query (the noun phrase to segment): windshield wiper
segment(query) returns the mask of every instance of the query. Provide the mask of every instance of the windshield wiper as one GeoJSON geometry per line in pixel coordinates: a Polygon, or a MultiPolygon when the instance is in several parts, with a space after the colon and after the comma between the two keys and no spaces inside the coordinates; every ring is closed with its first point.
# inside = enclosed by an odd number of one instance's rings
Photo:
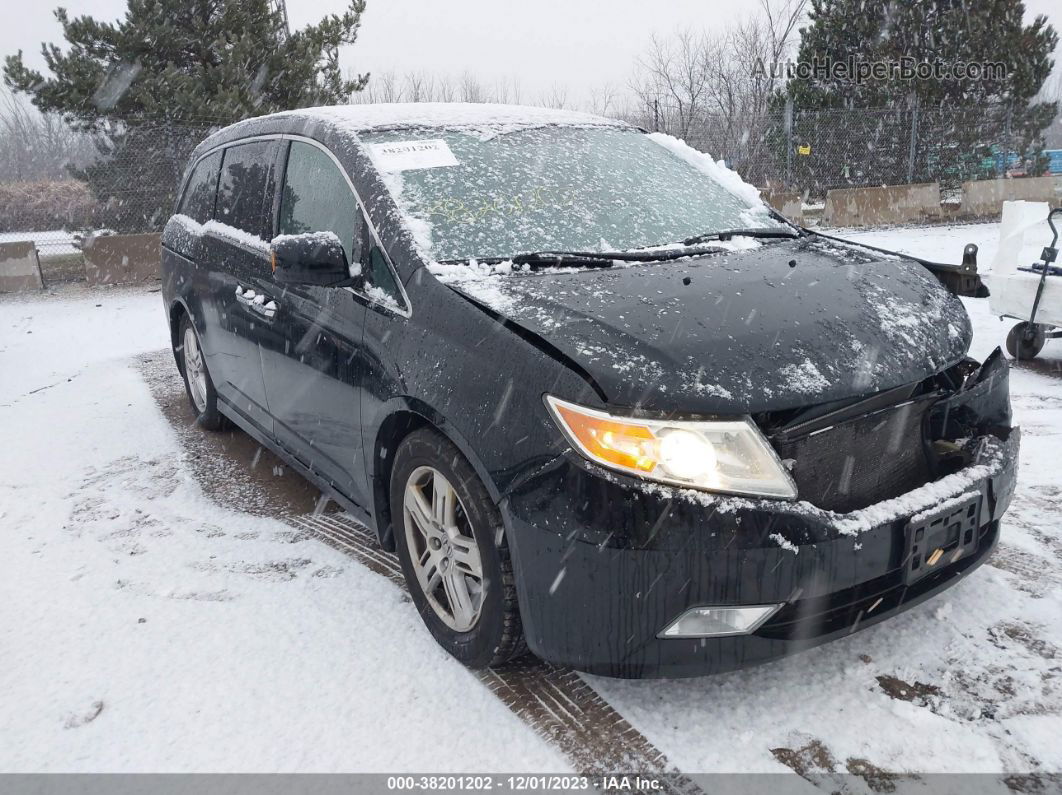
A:
{"type": "MultiPolygon", "coordinates": [[[[727,240],[731,234],[762,233],[764,237],[796,237],[797,235],[776,230],[727,230],[694,238],[666,247],[620,251],[602,251],[550,250],[523,252],[507,257],[476,257],[475,261],[482,264],[493,265],[509,262],[515,265],[529,265],[533,267],[575,267],[608,268],[616,261],[627,262],[659,262],[673,260],[711,253],[710,251],[689,251],[690,247],[700,242],[707,242],[717,239],[727,240]]],[[[471,259],[442,260],[443,264],[468,264],[471,259]]]]}
{"type": "Polygon", "coordinates": [[[548,266],[564,266],[609,267],[614,261],[627,262],[658,262],[695,256],[697,252],[692,253],[684,247],[677,246],[670,248],[662,248],[651,250],[605,251],[600,252],[588,251],[552,251],[528,252],[514,255],[508,259],[515,264],[524,264],[548,266]]]}
{"type": "Polygon", "coordinates": [[[532,266],[583,267],[610,267],[613,260],[623,257],[621,252],[546,251],[535,251],[516,254],[507,259],[515,265],[527,264],[532,266]]]}
{"type": "MultiPolygon", "coordinates": [[[[662,258],[659,254],[639,251],[607,251],[603,252],[583,251],[545,250],[519,253],[508,257],[479,257],[474,259],[479,263],[493,265],[509,262],[515,265],[529,265],[533,267],[590,267],[603,268],[610,267],[614,261],[656,261],[662,258]]],[[[470,261],[466,259],[443,260],[443,264],[464,264],[470,261]]]]}
{"type": "Polygon", "coordinates": [[[792,229],[782,228],[735,228],[697,235],[684,239],[681,243],[685,246],[690,246],[714,240],[725,241],[737,236],[765,239],[796,238],[801,235],[792,229]]]}

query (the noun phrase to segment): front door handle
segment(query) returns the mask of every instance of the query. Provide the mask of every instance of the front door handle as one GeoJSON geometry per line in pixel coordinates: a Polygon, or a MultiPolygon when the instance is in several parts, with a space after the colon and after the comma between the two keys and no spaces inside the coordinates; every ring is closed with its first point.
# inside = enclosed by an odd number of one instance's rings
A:
{"type": "Polygon", "coordinates": [[[277,314],[278,306],[274,300],[269,298],[264,294],[257,293],[251,288],[244,288],[238,285],[235,291],[236,300],[258,314],[271,319],[277,314]]]}

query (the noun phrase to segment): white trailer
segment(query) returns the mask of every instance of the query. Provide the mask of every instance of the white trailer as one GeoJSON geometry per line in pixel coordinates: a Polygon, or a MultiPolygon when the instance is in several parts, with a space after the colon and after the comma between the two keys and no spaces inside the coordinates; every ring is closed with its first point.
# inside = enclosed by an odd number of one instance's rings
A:
{"type": "Polygon", "coordinates": [[[999,244],[994,261],[990,285],[990,307],[994,314],[1020,321],[1009,332],[1006,343],[1008,352],[1017,359],[1029,359],[1038,356],[1048,338],[1062,338],[1062,269],[1056,261],[1058,236],[1056,228],[1062,215],[1062,209],[1051,210],[1047,202],[1009,201],[1003,204],[999,244]]]}

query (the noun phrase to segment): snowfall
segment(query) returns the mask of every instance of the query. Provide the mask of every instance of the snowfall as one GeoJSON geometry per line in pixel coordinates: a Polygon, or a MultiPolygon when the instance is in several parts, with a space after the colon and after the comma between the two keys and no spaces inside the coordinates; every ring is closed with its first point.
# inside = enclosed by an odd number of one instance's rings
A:
{"type": "MultiPolygon", "coordinates": [[[[571,771],[573,753],[541,737],[482,682],[437,647],[399,585],[264,511],[246,509],[261,497],[221,483],[205,488],[196,452],[181,440],[189,435],[165,416],[149,381],[161,379],[173,395],[179,388],[158,286],[102,289],[68,286],[0,301],[0,771],[571,771]]],[[[991,561],[942,595],[889,621],[799,656],[742,672],[690,680],[624,681],[585,676],[581,678],[683,772],[790,772],[794,753],[827,771],[863,764],[891,772],[1029,772],[1062,770],[1062,481],[1062,341],[1049,341],[1039,359],[1012,367],[1012,400],[1024,436],[1018,488],[991,561]]],[[[849,232],[851,239],[954,262],[966,242],[979,243],[982,263],[991,262],[998,224],[849,232]]],[[[981,358],[1002,342],[1012,322],[994,318],[986,300],[963,299],[976,327],[972,353],[981,358]]],[[[275,469],[274,479],[298,477],[275,469]]]]}

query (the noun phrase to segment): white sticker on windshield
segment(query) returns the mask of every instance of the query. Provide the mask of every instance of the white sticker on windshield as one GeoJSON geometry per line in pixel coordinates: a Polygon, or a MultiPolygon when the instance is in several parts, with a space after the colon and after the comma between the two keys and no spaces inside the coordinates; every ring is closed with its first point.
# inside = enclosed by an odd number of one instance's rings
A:
{"type": "Polygon", "coordinates": [[[405,141],[371,144],[369,146],[377,166],[380,170],[389,172],[451,166],[457,165],[458,161],[444,139],[430,139],[429,140],[405,141]]]}

